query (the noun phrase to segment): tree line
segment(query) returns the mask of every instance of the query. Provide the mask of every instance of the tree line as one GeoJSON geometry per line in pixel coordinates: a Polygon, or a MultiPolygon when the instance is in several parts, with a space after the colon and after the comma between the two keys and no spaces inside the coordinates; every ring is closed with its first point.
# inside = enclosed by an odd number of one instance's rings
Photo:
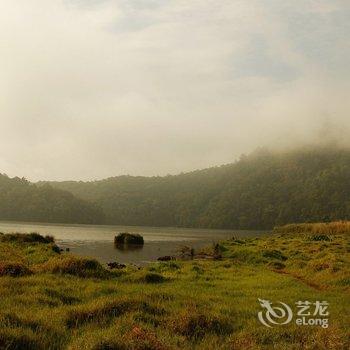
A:
{"type": "MultiPolygon", "coordinates": [[[[121,176],[98,181],[86,182],[50,182],[49,186],[64,191],[65,197],[70,193],[81,200],[85,207],[90,203],[104,212],[100,217],[107,224],[192,227],[232,229],[267,229],[288,223],[341,220],[350,218],[350,150],[333,147],[310,147],[283,152],[274,152],[261,149],[247,156],[243,156],[234,163],[178,175],[161,177],[121,176]]],[[[48,189],[48,183],[39,183],[38,188],[48,189]]]]}
{"type": "Polygon", "coordinates": [[[105,217],[103,211],[95,204],[76,197],[70,192],[55,188],[47,184],[39,186],[31,183],[23,178],[10,178],[6,175],[0,173],[0,220],[10,220],[35,222],[68,223],[97,224],[105,222],[105,217]]]}

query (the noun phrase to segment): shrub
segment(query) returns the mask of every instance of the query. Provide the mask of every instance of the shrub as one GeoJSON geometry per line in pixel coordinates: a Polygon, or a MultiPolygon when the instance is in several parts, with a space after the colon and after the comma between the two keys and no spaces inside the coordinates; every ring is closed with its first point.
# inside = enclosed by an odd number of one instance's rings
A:
{"type": "Polygon", "coordinates": [[[0,276],[5,276],[18,277],[28,275],[32,273],[31,271],[28,267],[23,264],[19,263],[11,263],[1,262],[0,265],[0,276]]]}
{"type": "Polygon", "coordinates": [[[58,246],[55,244],[53,244],[52,247],[52,251],[54,251],[56,253],[60,254],[61,250],[60,250],[59,246],[58,246]]]}
{"type": "Polygon", "coordinates": [[[15,233],[11,234],[0,235],[0,240],[3,242],[9,242],[30,243],[46,243],[46,244],[54,242],[54,238],[51,236],[45,236],[45,237],[37,233],[21,234],[23,233],[15,233]]]}
{"type": "Polygon", "coordinates": [[[144,244],[144,240],[142,236],[140,234],[120,233],[115,237],[114,241],[116,245],[130,244],[131,245],[142,245],[144,244]]]}

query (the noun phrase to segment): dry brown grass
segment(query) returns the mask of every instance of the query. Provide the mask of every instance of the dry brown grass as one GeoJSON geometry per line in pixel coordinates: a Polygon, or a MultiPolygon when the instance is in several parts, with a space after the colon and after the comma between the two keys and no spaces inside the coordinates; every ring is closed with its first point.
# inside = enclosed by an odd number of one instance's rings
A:
{"type": "Polygon", "coordinates": [[[5,276],[18,277],[22,276],[29,275],[32,273],[30,269],[26,266],[24,264],[20,263],[12,262],[14,263],[8,262],[1,262],[0,265],[0,276],[5,276]]]}
{"type": "Polygon", "coordinates": [[[335,221],[337,222],[323,223],[312,223],[294,224],[290,224],[283,226],[278,226],[274,228],[274,231],[278,233],[299,233],[322,234],[350,234],[350,221],[335,221]]]}

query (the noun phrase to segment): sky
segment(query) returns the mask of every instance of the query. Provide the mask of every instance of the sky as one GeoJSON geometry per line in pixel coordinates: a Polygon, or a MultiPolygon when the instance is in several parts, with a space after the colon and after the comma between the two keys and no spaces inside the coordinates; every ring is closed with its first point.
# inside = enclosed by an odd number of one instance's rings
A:
{"type": "Polygon", "coordinates": [[[33,180],[91,180],[126,174],[147,176],[173,174],[233,162],[243,153],[248,153],[259,147],[284,148],[334,140],[346,144],[350,138],[350,20],[350,1],[344,0],[100,0],[0,0],[0,172],[33,180]]]}

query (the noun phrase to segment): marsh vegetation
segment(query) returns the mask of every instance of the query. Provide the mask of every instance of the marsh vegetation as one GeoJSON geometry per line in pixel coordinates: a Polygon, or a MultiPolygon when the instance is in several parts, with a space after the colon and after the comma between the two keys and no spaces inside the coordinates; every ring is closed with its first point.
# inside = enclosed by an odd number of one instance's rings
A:
{"type": "Polygon", "coordinates": [[[233,238],[208,247],[196,253],[193,260],[183,261],[156,262],[140,269],[130,265],[123,269],[108,270],[94,259],[77,257],[68,253],[57,252],[53,239],[34,235],[2,235],[0,245],[0,318],[3,326],[0,331],[0,347],[8,349],[200,349],[313,349],[348,349],[350,345],[349,338],[350,317],[348,312],[350,304],[350,234],[323,232],[329,239],[313,239],[313,232],[289,232],[285,228],[283,232],[258,238],[238,239],[233,238]],[[330,304],[330,325],[328,329],[317,327],[299,327],[294,324],[269,329],[258,323],[257,316],[259,309],[258,298],[283,301],[292,305],[298,300],[327,300],[330,304]],[[221,257],[217,259],[200,259],[201,255],[213,256],[219,252],[221,257]]]}

